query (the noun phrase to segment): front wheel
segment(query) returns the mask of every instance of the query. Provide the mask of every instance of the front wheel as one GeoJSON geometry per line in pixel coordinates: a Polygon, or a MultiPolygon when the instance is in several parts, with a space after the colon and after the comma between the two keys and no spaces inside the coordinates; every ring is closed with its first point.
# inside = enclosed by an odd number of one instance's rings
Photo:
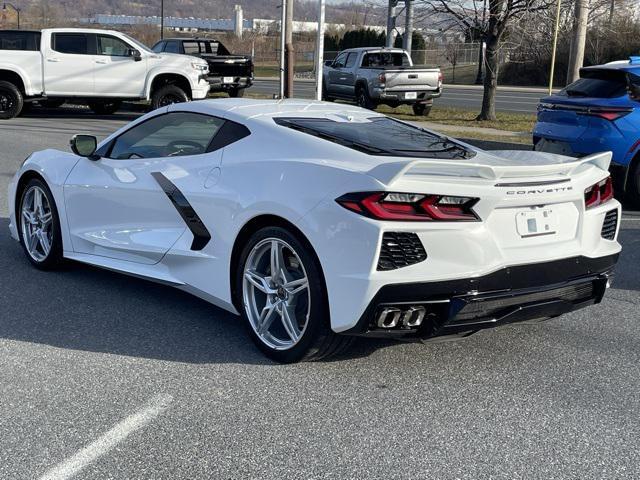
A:
{"type": "Polygon", "coordinates": [[[120,107],[122,102],[119,100],[110,100],[108,101],[93,101],[88,104],[90,108],[95,114],[102,115],[110,115],[115,113],[120,107]]]}
{"type": "Polygon", "coordinates": [[[152,94],[151,101],[151,106],[153,110],[166,106],[177,103],[189,102],[189,97],[186,92],[176,85],[168,84],[159,88],[152,94]]]}
{"type": "Polygon", "coordinates": [[[19,216],[18,222],[20,235],[20,242],[30,262],[38,268],[45,270],[54,269],[62,262],[63,254],[61,232],[58,214],[52,194],[46,184],[39,179],[34,178],[27,183],[20,198],[19,210],[15,213],[19,216]]]}
{"type": "Polygon", "coordinates": [[[24,101],[23,95],[15,85],[6,81],[0,81],[0,119],[9,119],[14,118],[19,115],[23,107],[24,101]]]}
{"type": "Polygon", "coordinates": [[[266,356],[281,363],[289,363],[304,360],[316,360],[336,354],[350,344],[351,338],[335,334],[330,328],[326,293],[323,278],[315,257],[307,246],[288,230],[280,227],[267,227],[256,232],[246,245],[241,255],[236,280],[236,290],[241,296],[241,313],[253,341],[266,356]]]}

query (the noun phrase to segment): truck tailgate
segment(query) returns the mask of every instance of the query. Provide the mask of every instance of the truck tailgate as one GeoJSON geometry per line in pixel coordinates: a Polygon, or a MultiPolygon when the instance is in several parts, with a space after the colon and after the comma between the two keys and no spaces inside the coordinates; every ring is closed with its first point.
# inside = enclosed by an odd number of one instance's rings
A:
{"type": "Polygon", "coordinates": [[[397,70],[385,70],[386,82],[386,89],[399,91],[410,90],[437,90],[439,86],[440,73],[439,69],[416,69],[404,70],[401,69],[397,70]]]}

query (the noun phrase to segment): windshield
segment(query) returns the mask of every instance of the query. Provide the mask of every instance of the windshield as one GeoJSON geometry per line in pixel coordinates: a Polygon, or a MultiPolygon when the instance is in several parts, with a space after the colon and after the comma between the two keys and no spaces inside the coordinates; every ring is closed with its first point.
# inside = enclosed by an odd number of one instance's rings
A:
{"type": "Polygon", "coordinates": [[[153,54],[154,52],[148,47],[137,40],[133,38],[128,35],[121,33],[121,35],[131,42],[136,46],[138,50],[153,54]]]}
{"type": "Polygon", "coordinates": [[[372,117],[363,122],[337,121],[325,118],[281,118],[273,119],[278,124],[360,151],[373,155],[439,158],[470,158],[475,156],[475,152],[456,142],[423,129],[388,117],[372,117]]]}

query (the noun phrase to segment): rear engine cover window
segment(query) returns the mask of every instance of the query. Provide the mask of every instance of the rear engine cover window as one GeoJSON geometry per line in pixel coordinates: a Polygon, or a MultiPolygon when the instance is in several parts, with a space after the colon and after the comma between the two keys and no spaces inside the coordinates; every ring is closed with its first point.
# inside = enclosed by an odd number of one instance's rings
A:
{"type": "Polygon", "coordinates": [[[571,84],[561,91],[561,94],[571,97],[610,98],[620,97],[626,95],[627,81],[627,75],[629,75],[631,80],[634,84],[640,84],[640,77],[626,72],[622,70],[606,69],[583,69],[580,73],[581,78],[571,84]]]}
{"type": "Polygon", "coordinates": [[[386,117],[373,117],[364,122],[358,121],[336,121],[325,118],[274,118],[277,124],[296,130],[363,152],[374,155],[457,159],[475,157],[475,152],[449,139],[423,129],[386,117]]]}

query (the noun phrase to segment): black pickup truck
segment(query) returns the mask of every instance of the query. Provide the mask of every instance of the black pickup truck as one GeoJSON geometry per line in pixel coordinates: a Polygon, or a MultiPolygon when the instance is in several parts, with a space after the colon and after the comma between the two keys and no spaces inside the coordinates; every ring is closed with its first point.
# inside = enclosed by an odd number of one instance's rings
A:
{"type": "Polygon", "coordinates": [[[231,54],[221,42],[215,39],[203,38],[172,38],[159,41],[152,48],[154,52],[185,54],[199,57],[207,61],[209,65],[208,81],[211,87],[209,92],[226,92],[232,97],[240,97],[244,95],[244,89],[252,86],[254,68],[251,56],[231,54]]]}

